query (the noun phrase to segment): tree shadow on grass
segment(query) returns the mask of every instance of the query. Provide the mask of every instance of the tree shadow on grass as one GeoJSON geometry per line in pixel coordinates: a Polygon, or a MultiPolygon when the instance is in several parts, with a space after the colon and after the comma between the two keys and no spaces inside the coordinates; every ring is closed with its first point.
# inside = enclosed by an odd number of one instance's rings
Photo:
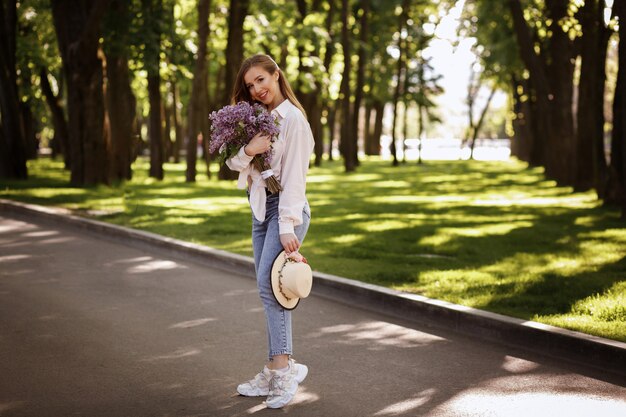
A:
{"type": "Polygon", "coordinates": [[[372,283],[389,286],[525,319],[540,315],[568,313],[577,301],[605,291],[617,282],[623,280],[624,260],[615,262],[609,258],[597,261],[592,259],[594,254],[585,252],[601,238],[591,236],[606,229],[622,227],[610,213],[601,208],[479,206],[457,205],[452,208],[413,204],[414,214],[409,211],[410,203],[400,209],[398,204],[389,204],[386,211],[383,203],[348,213],[344,208],[329,206],[320,208],[323,218],[338,219],[312,225],[313,253],[308,257],[313,265],[323,264],[324,271],[353,278],[356,270],[360,272],[357,278],[372,283]],[[391,223],[387,231],[364,230],[363,225],[373,220],[391,223]],[[315,236],[318,229],[324,230],[319,235],[329,235],[333,230],[341,231],[341,235],[322,244],[315,236]],[[576,262],[580,262],[582,271],[577,271],[576,262]],[[438,280],[444,289],[437,292],[438,280]]]}

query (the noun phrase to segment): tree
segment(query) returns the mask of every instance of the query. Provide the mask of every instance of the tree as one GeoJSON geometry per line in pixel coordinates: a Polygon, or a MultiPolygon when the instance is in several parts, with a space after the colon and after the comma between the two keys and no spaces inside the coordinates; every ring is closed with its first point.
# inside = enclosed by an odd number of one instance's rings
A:
{"type": "Polygon", "coordinates": [[[0,177],[23,179],[27,178],[25,136],[18,96],[16,62],[16,36],[17,14],[17,0],[0,0],[0,21],[2,25],[2,35],[0,39],[0,171],[0,177]]]}
{"type": "Polygon", "coordinates": [[[396,145],[397,139],[396,130],[397,128],[398,106],[401,96],[403,93],[402,89],[403,81],[406,76],[406,59],[405,55],[407,42],[406,41],[406,27],[408,19],[408,10],[410,6],[410,0],[403,0],[400,14],[398,18],[398,34],[397,47],[398,53],[396,77],[396,83],[393,98],[393,115],[391,139],[391,152],[393,159],[392,165],[397,166],[398,164],[397,149],[396,145]]]}
{"type": "Polygon", "coordinates": [[[397,26],[389,23],[396,21],[395,8],[388,7],[388,5],[377,2],[371,2],[371,8],[372,14],[368,21],[371,35],[368,41],[369,56],[368,63],[365,69],[367,93],[364,98],[366,110],[364,137],[364,150],[367,155],[380,155],[381,147],[381,138],[383,130],[383,122],[384,110],[387,103],[391,102],[393,93],[392,80],[395,73],[396,61],[388,52],[388,46],[394,44],[394,38],[397,32],[397,26]]]}
{"type": "Polygon", "coordinates": [[[467,25],[476,27],[474,34],[486,53],[480,55],[485,68],[498,68],[489,76],[497,80],[499,88],[508,83],[515,114],[512,124],[516,134],[512,143],[512,153],[534,166],[545,166],[546,175],[563,185],[572,185],[575,189],[584,190],[595,187],[601,198],[606,169],[603,140],[604,120],[603,113],[606,53],[610,31],[604,23],[605,2],[601,0],[589,0],[583,3],[566,0],[551,0],[543,2],[523,2],[512,0],[505,2],[509,10],[502,10],[502,3],[479,0],[469,0],[466,4],[477,18],[471,19],[472,14],[468,13],[467,25]],[[580,81],[574,79],[575,60],[580,57],[580,81]],[[515,44],[510,44],[508,32],[514,33],[515,44]],[[514,51],[518,53],[519,64],[510,54],[514,51]],[[574,104],[572,97],[577,97],[578,101],[574,104]]]}
{"type": "MultiPolygon", "coordinates": [[[[228,33],[226,53],[226,61],[224,87],[222,94],[222,105],[229,104],[234,84],[234,81],[243,60],[243,25],[245,18],[248,14],[249,0],[231,0],[228,19],[228,33]]],[[[219,179],[235,179],[237,174],[224,165],[222,165],[218,174],[219,179]]]]}
{"type": "Polygon", "coordinates": [[[29,158],[37,157],[37,149],[41,145],[50,147],[52,157],[62,154],[65,160],[66,169],[69,169],[69,145],[67,117],[65,113],[65,90],[61,56],[58,49],[50,2],[46,0],[20,0],[18,10],[18,27],[16,45],[16,64],[20,70],[17,79],[23,118],[30,117],[31,121],[24,120],[29,158]],[[53,137],[48,133],[53,131],[53,137]],[[49,129],[51,123],[53,129],[49,129]]]}
{"type": "MultiPolygon", "coordinates": [[[[323,102],[327,100],[327,94],[324,94],[323,87],[328,76],[324,63],[319,54],[323,43],[327,47],[326,56],[331,59],[333,51],[328,50],[330,42],[325,42],[318,28],[324,21],[321,1],[313,1],[310,8],[307,0],[296,0],[297,10],[296,19],[297,32],[301,35],[297,37],[298,67],[298,75],[294,88],[299,99],[307,114],[315,142],[316,165],[321,164],[323,148],[323,128],[322,124],[323,102]]],[[[334,6],[334,0],[329,5],[328,15],[332,17],[334,6]]]]}
{"type": "Polygon", "coordinates": [[[626,38],[626,25],[622,23],[626,21],[626,4],[617,1],[614,5],[614,12],[619,20],[619,36],[620,42],[618,48],[618,71],[613,103],[613,126],[611,146],[611,161],[609,169],[609,176],[606,193],[604,193],[606,205],[616,205],[621,207],[621,219],[626,221],[626,46],[623,42],[626,38]]]}
{"type": "MultiPolygon", "coordinates": [[[[467,37],[476,39],[476,43],[472,48],[477,58],[477,62],[482,70],[480,76],[481,83],[490,83],[493,87],[508,93],[510,97],[512,118],[510,125],[512,129],[511,154],[519,159],[527,162],[531,161],[531,150],[535,145],[534,137],[532,133],[532,108],[529,94],[531,85],[524,75],[525,69],[520,57],[519,51],[513,28],[512,18],[507,2],[492,2],[480,0],[467,0],[464,6],[464,15],[462,21],[461,34],[467,37]]],[[[536,146],[541,146],[542,142],[538,138],[536,146]]],[[[468,131],[468,137],[473,136],[468,131]]]]}
{"type": "MultiPolygon", "coordinates": [[[[336,15],[336,0],[328,0],[328,8],[324,22],[325,33],[327,37],[325,44],[325,51],[323,54],[322,71],[322,75],[316,78],[319,93],[320,92],[328,89],[321,87],[330,83],[330,70],[332,61],[336,51],[335,45],[336,41],[336,33],[334,28],[334,24],[336,15]]],[[[335,101],[331,99],[330,94],[323,94],[322,99],[320,121],[319,136],[315,144],[315,165],[320,167],[324,149],[324,134],[321,125],[322,115],[326,115],[328,130],[328,154],[329,160],[332,160],[332,146],[334,131],[335,101]]]]}
{"type": "Polygon", "coordinates": [[[344,65],[340,90],[341,104],[341,118],[342,116],[340,149],[344,159],[344,165],[346,173],[356,170],[356,162],[353,156],[355,153],[356,143],[356,139],[353,135],[352,121],[351,94],[350,81],[352,68],[351,45],[352,41],[350,35],[351,29],[348,21],[348,17],[350,9],[349,0],[342,0],[341,15],[342,28],[341,29],[341,40],[343,51],[343,59],[344,65]]]}
{"type": "MultiPolygon", "coordinates": [[[[417,107],[418,131],[418,164],[422,164],[422,146],[427,122],[441,122],[440,118],[436,115],[434,110],[436,106],[433,100],[435,96],[443,93],[443,89],[439,84],[442,76],[436,73],[431,63],[432,57],[425,56],[424,51],[428,46],[435,34],[425,32],[423,25],[415,24],[415,16],[426,15],[436,15],[435,10],[429,10],[428,5],[418,4],[409,13],[406,29],[406,48],[405,55],[407,59],[405,66],[405,75],[403,97],[405,112],[405,118],[411,105],[415,103],[417,107]]],[[[405,149],[407,136],[406,132],[403,136],[405,140],[405,149]]],[[[407,122],[403,130],[407,131],[407,122]]]]}
{"type": "Polygon", "coordinates": [[[569,185],[573,184],[574,145],[574,137],[572,103],[575,49],[573,42],[561,26],[568,17],[569,0],[554,0],[546,2],[544,13],[548,23],[546,29],[551,36],[538,45],[534,41],[519,0],[508,0],[509,6],[513,19],[513,24],[522,60],[528,70],[531,89],[530,99],[534,106],[533,118],[536,122],[534,134],[536,140],[542,137],[546,145],[533,147],[532,162],[545,166],[546,175],[562,185],[569,185]],[[536,52],[539,45],[540,53],[536,52]]]}
{"type": "Polygon", "coordinates": [[[470,146],[470,159],[473,159],[474,153],[475,143],[487,112],[491,102],[496,92],[496,88],[495,84],[491,87],[489,95],[483,108],[480,112],[477,122],[474,117],[474,112],[477,99],[482,86],[480,75],[473,69],[477,63],[473,63],[470,72],[470,79],[468,85],[468,94],[467,98],[469,123],[464,142],[469,142],[470,146]]]}
{"type": "Polygon", "coordinates": [[[107,80],[106,97],[107,111],[109,123],[110,159],[110,171],[112,180],[132,179],[131,165],[134,159],[133,149],[134,139],[133,127],[135,122],[136,100],[131,88],[131,76],[128,64],[128,52],[130,41],[131,16],[128,3],[122,0],[112,0],[108,14],[105,21],[105,39],[104,46],[106,57],[106,76],[107,80]]]}
{"type": "Polygon", "coordinates": [[[351,147],[352,153],[350,156],[353,160],[355,165],[359,165],[357,149],[360,123],[361,108],[364,96],[365,74],[368,57],[368,48],[367,41],[370,36],[369,28],[370,10],[370,0],[361,0],[361,5],[359,24],[358,54],[358,60],[356,72],[356,81],[352,119],[352,136],[355,145],[351,147]]]}
{"type": "Polygon", "coordinates": [[[426,59],[422,53],[418,53],[418,58],[416,62],[416,68],[414,72],[409,71],[408,76],[409,81],[408,90],[409,99],[408,103],[414,102],[417,104],[418,124],[418,164],[422,164],[422,150],[426,127],[426,120],[434,124],[442,121],[435,112],[436,105],[433,100],[434,96],[443,93],[443,88],[437,83],[441,80],[442,76],[434,73],[434,69],[430,63],[430,58],[426,59]]]}
{"type": "Polygon", "coordinates": [[[149,101],[149,120],[148,129],[150,148],[150,166],[149,175],[159,180],[163,179],[163,172],[164,152],[161,109],[161,94],[160,90],[161,82],[160,68],[161,36],[162,30],[159,19],[163,14],[163,5],[162,0],[142,0],[143,25],[145,40],[143,61],[147,74],[149,101]]]}
{"type": "Polygon", "coordinates": [[[207,74],[207,66],[206,62],[207,48],[207,42],[209,31],[208,17],[211,4],[211,0],[199,0],[198,5],[198,48],[194,73],[191,95],[188,107],[188,124],[187,135],[188,139],[186,156],[187,160],[186,182],[195,182],[197,153],[197,139],[198,135],[202,130],[201,118],[207,115],[208,111],[208,95],[206,82],[207,74]]]}
{"type": "Polygon", "coordinates": [[[58,142],[61,153],[63,155],[66,169],[70,169],[71,164],[70,153],[68,125],[64,110],[61,105],[59,97],[55,95],[50,84],[48,77],[47,69],[41,66],[40,71],[40,85],[45,98],[51,113],[54,132],[54,138],[53,140],[58,142]]]}
{"type": "Polygon", "coordinates": [[[69,142],[70,146],[71,170],[70,180],[73,185],[82,186],[109,182],[107,152],[103,133],[104,129],[103,82],[102,61],[98,54],[98,46],[101,33],[100,26],[110,0],[81,1],[59,0],[52,0],[52,7],[55,27],[67,83],[68,96],[69,142]]]}
{"type": "Polygon", "coordinates": [[[578,92],[576,146],[576,176],[573,184],[577,190],[587,190],[595,187],[600,192],[606,179],[607,171],[604,149],[604,117],[603,112],[605,83],[606,79],[605,71],[606,55],[610,32],[604,24],[604,0],[586,0],[584,5],[580,10],[580,22],[583,35],[579,40],[581,60],[580,78],[578,92]]]}

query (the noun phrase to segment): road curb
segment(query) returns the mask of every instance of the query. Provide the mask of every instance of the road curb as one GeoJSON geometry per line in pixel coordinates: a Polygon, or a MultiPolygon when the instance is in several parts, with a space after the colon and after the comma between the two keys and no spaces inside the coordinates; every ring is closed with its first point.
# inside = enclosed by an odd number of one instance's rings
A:
{"type": "MultiPolygon", "coordinates": [[[[571,361],[622,376],[626,376],[626,343],[606,339],[535,322],[527,321],[467,307],[319,272],[314,272],[314,294],[363,308],[426,324],[448,328],[460,333],[571,361]]],[[[0,213],[11,213],[22,216],[26,215],[54,222],[58,222],[82,229],[106,235],[129,243],[149,246],[209,262],[215,267],[248,276],[254,277],[254,264],[252,258],[180,240],[77,216],[65,209],[46,207],[0,199],[0,213]]]]}

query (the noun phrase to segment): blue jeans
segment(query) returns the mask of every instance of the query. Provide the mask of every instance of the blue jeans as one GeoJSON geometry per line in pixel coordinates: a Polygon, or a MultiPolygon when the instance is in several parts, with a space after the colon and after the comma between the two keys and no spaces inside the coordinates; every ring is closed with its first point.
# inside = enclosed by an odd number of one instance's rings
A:
{"type": "MultiPolygon", "coordinates": [[[[266,201],[266,216],[263,222],[258,221],[252,214],[252,238],[257,284],[264,309],[266,318],[269,350],[269,360],[274,356],[293,353],[292,338],[292,325],[291,316],[292,312],[281,307],[274,297],[271,286],[270,275],[272,266],[274,261],[283,248],[280,242],[278,223],[278,213],[279,195],[269,195],[266,201]]],[[[302,244],[310,223],[310,208],[306,202],[302,215],[303,223],[295,227],[295,233],[302,244]]]]}

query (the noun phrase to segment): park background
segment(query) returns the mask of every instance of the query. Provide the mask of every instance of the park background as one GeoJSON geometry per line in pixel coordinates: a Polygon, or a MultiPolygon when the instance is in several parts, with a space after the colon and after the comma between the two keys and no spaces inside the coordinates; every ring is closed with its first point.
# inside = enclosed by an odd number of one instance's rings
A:
{"type": "Polygon", "coordinates": [[[216,163],[208,152],[209,113],[228,103],[234,77],[243,58],[258,51],[272,55],[289,78],[308,115],[316,141],[307,188],[314,220],[303,249],[314,269],[469,306],[626,341],[626,127],[626,48],[619,45],[624,33],[625,2],[597,0],[428,1],[424,0],[283,0],[279,1],[103,0],[1,0],[0,7],[3,34],[0,44],[0,197],[69,208],[78,214],[251,256],[249,230],[250,214],[244,194],[234,186],[233,173],[216,163]]]}

